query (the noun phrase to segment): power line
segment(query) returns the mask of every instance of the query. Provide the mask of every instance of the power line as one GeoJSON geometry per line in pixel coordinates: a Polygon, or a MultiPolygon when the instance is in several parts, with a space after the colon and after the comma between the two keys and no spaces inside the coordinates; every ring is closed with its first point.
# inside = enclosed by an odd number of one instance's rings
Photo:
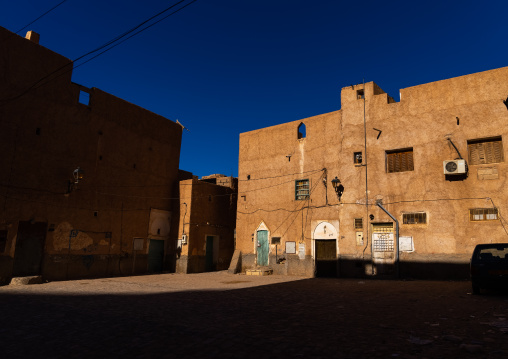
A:
{"type": "Polygon", "coordinates": [[[239,179],[238,178],[239,183],[241,181],[253,181],[260,180],[271,179],[289,176],[298,175],[302,175],[308,173],[313,173],[322,171],[325,169],[317,169],[315,170],[311,170],[303,172],[299,172],[290,174],[276,176],[260,178],[253,178],[245,180],[239,179]]]}
{"type": "Polygon", "coordinates": [[[133,37],[175,14],[197,1],[198,0],[193,0],[187,4],[145,27],[133,34],[131,33],[140,27],[150,21],[177,6],[187,0],[181,0],[176,3],[139,24],[120,35],[98,47],[82,55],[68,63],[58,68],[40,79],[20,94],[11,98],[1,100],[4,101],[11,101],[21,97],[33,89],[36,89],[60,77],[67,73],[72,71],[89,62],[133,37]],[[62,72],[60,74],[56,75],[59,72],[72,65],[76,62],[104,48],[105,50],[87,60],[72,68],[62,72]],[[121,41],[120,40],[130,34],[131,35],[126,38],[121,41]],[[49,79],[53,74],[56,77],[49,79]]]}
{"type": "Polygon", "coordinates": [[[47,11],[20,29],[21,30],[16,31],[16,35],[17,34],[23,30],[43,17],[61,5],[67,1],[68,0],[64,0],[62,1],[47,11]]]}

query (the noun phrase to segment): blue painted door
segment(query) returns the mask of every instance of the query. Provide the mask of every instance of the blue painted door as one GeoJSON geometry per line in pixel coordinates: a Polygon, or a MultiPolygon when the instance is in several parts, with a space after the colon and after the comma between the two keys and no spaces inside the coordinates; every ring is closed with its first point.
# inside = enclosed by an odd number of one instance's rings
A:
{"type": "Polygon", "coordinates": [[[261,266],[265,266],[268,265],[268,231],[264,230],[260,230],[262,231],[257,231],[257,264],[261,266]]]}

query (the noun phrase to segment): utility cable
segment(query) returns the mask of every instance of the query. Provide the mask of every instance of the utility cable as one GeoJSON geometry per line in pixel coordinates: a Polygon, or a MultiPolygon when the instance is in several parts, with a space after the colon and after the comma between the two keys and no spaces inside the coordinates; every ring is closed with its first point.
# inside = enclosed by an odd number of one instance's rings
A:
{"type": "Polygon", "coordinates": [[[289,176],[298,175],[302,175],[308,173],[313,173],[322,171],[324,169],[317,169],[315,170],[310,170],[308,171],[295,173],[283,175],[269,177],[259,178],[253,178],[245,180],[246,179],[238,179],[239,182],[244,181],[253,181],[260,180],[271,179],[289,176]]]}
{"type": "Polygon", "coordinates": [[[62,1],[47,11],[23,27],[19,30],[15,32],[17,34],[26,28],[40,19],[58,7],[67,1],[68,0],[64,0],[62,1]]]}
{"type": "Polygon", "coordinates": [[[146,20],[120,35],[100,46],[82,55],[68,63],[58,68],[40,79],[20,94],[11,98],[2,100],[3,101],[11,101],[21,97],[32,90],[36,89],[65,74],[74,70],[98,57],[103,54],[151,27],[182,10],[198,0],[193,0],[187,4],[138,31],[133,34],[131,34],[134,31],[148,22],[168,11],[186,0],[180,0],[180,1],[146,20]],[[64,71],[57,75],[56,74],[62,70],[72,65],[76,62],[104,48],[107,48],[98,54],[68,70],[64,71]],[[121,41],[120,40],[130,34],[131,35],[121,41]],[[49,79],[52,75],[56,75],[54,78],[49,79]]]}

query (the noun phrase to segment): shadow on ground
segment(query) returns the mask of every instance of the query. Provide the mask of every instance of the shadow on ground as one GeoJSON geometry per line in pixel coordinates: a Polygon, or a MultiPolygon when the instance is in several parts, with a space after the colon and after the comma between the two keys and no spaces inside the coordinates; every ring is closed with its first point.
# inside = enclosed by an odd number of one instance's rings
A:
{"type": "MultiPolygon", "coordinates": [[[[189,291],[139,295],[131,294],[78,295],[31,294],[21,291],[0,291],[0,304],[3,309],[1,331],[3,358],[50,357],[88,358],[93,357],[264,358],[295,357],[329,358],[393,357],[406,358],[435,357],[508,357],[508,295],[493,293],[481,296],[470,295],[470,282],[375,281],[316,278],[270,285],[231,290],[189,291]]],[[[246,276],[231,276],[231,282],[245,280],[246,276]]]]}

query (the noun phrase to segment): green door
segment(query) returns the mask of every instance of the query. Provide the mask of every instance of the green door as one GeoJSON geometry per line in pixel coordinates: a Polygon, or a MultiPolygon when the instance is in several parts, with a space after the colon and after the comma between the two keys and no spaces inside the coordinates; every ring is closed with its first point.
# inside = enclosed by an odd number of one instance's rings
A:
{"type": "Polygon", "coordinates": [[[268,231],[264,230],[260,230],[262,231],[257,231],[257,264],[261,266],[265,266],[268,265],[268,231]]]}
{"type": "Polygon", "coordinates": [[[164,245],[164,240],[158,240],[150,239],[148,258],[148,271],[153,273],[158,272],[156,273],[161,273],[163,269],[164,245]]]}
{"type": "Polygon", "coordinates": [[[214,270],[213,265],[213,245],[214,237],[212,236],[207,236],[206,239],[206,252],[205,265],[205,269],[208,273],[209,272],[214,270]]]}

